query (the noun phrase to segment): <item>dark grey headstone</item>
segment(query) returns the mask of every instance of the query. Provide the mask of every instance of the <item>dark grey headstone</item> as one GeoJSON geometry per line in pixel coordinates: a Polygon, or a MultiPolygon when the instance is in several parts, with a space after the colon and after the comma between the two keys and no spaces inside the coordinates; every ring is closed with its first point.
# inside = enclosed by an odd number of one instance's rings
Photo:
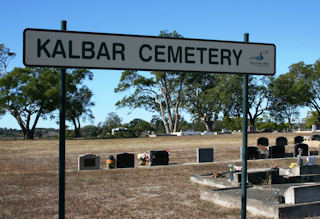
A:
{"type": "Polygon", "coordinates": [[[261,159],[259,158],[261,158],[261,154],[258,148],[257,147],[249,146],[251,147],[247,147],[247,160],[261,159]]]}
{"type": "Polygon", "coordinates": [[[117,168],[134,168],[134,154],[127,153],[123,153],[121,154],[117,154],[117,158],[116,160],[117,164],[117,168]]]}
{"type": "Polygon", "coordinates": [[[319,151],[310,151],[310,154],[308,155],[312,156],[316,155],[317,157],[319,155],[319,151]]]}
{"type": "Polygon", "coordinates": [[[213,162],[214,160],[214,149],[212,148],[198,148],[197,151],[197,161],[198,163],[209,162],[213,162]]]}
{"type": "Polygon", "coordinates": [[[98,155],[90,154],[86,154],[78,157],[78,170],[96,170],[100,169],[100,157],[98,155]]]}
{"type": "Polygon", "coordinates": [[[163,165],[168,165],[169,163],[169,153],[166,151],[150,151],[150,166],[163,165]]]}
{"type": "Polygon", "coordinates": [[[269,158],[283,158],[287,155],[285,153],[285,149],[284,145],[275,145],[277,146],[273,146],[269,147],[269,158]]]}
{"type": "Polygon", "coordinates": [[[269,142],[268,138],[262,137],[257,140],[257,145],[269,146],[269,142]]]}
{"type": "Polygon", "coordinates": [[[287,138],[280,136],[282,137],[277,137],[276,140],[276,145],[279,146],[283,146],[288,145],[288,141],[287,138]]]}
{"type": "Polygon", "coordinates": [[[308,146],[307,144],[299,143],[300,144],[296,144],[295,147],[295,156],[299,155],[298,154],[298,149],[301,148],[303,150],[301,155],[304,156],[308,156],[308,146]]]}
{"type": "Polygon", "coordinates": [[[311,138],[311,140],[316,140],[320,141],[320,135],[312,135],[311,138]]]}
{"type": "Polygon", "coordinates": [[[296,136],[294,139],[294,144],[302,143],[304,141],[304,137],[302,136],[296,136]]]}

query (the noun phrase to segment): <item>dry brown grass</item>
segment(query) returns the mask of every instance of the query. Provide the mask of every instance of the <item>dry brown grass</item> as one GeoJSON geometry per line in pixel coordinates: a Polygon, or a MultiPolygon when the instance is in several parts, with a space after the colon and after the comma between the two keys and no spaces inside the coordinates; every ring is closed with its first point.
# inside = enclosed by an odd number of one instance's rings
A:
{"type": "MultiPolygon", "coordinates": [[[[226,171],[227,167],[226,163],[222,162],[207,164],[175,165],[128,169],[105,169],[104,160],[110,154],[129,152],[136,153],[146,151],[167,149],[171,150],[170,163],[196,162],[196,147],[215,147],[215,160],[219,161],[239,159],[239,154],[242,135],[234,135],[169,137],[128,139],[92,140],[71,140],[66,142],[66,218],[73,218],[222,218],[240,218],[240,210],[222,208],[209,202],[200,200],[199,193],[200,186],[190,182],[189,177],[194,174],[212,173],[214,171],[226,171]],[[102,170],[96,171],[77,171],[77,156],[86,153],[94,153],[101,156],[101,164],[102,170]]],[[[58,141],[50,140],[24,141],[18,140],[14,141],[0,141],[0,218],[57,218],[58,212],[58,141]]],[[[289,143],[293,143],[294,134],[281,134],[250,134],[248,144],[255,145],[256,139],[262,135],[268,137],[273,145],[276,136],[288,137],[289,143]]],[[[269,167],[274,165],[287,166],[290,161],[274,161],[260,160],[247,162],[249,167],[254,167],[258,166],[269,167]]],[[[249,215],[248,218],[255,218],[249,215]]]]}

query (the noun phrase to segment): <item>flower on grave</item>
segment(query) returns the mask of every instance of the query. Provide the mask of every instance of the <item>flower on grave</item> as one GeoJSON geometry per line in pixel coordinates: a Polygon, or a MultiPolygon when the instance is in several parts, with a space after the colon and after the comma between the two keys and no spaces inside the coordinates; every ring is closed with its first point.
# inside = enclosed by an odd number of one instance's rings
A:
{"type": "Polygon", "coordinates": [[[293,168],[293,167],[297,166],[297,163],[294,162],[290,164],[289,167],[289,168],[293,168]]]}
{"type": "Polygon", "coordinates": [[[242,169],[242,166],[237,166],[233,164],[228,164],[229,171],[235,172],[239,172],[240,171],[241,173],[242,169]]]}
{"type": "Polygon", "coordinates": [[[106,161],[106,164],[110,169],[115,168],[115,160],[113,156],[112,155],[108,157],[106,161]]]}
{"type": "Polygon", "coordinates": [[[139,159],[139,163],[142,165],[148,165],[150,160],[150,156],[149,153],[142,152],[144,153],[137,154],[137,158],[139,159]]]}

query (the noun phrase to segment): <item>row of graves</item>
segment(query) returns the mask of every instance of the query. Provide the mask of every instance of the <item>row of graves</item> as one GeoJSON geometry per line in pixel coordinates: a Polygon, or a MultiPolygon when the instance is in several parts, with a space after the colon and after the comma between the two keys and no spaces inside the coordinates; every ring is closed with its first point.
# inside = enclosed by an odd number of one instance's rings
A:
{"type": "MultiPolygon", "coordinates": [[[[276,138],[276,144],[273,146],[269,146],[269,139],[262,137],[257,140],[257,146],[251,146],[247,148],[248,160],[268,158],[278,158],[293,157],[298,155],[299,151],[301,151],[301,156],[313,156],[318,155],[318,151],[309,151],[308,145],[303,143],[306,137],[298,136],[294,138],[294,152],[289,152],[285,150],[288,144],[288,140],[284,137],[280,137],[276,138]],[[263,148],[267,148],[267,153],[263,153],[263,148]]],[[[137,154],[137,158],[140,165],[152,166],[163,165],[169,165],[169,151],[158,151],[154,150],[146,153],[137,154]]],[[[106,165],[110,168],[135,168],[135,154],[131,153],[121,153],[114,156],[112,155],[108,157],[106,161],[106,165]]],[[[100,169],[100,156],[93,154],[86,154],[78,157],[78,170],[96,170],[100,169]]],[[[197,155],[197,163],[214,162],[214,148],[198,148],[196,153],[197,155]]],[[[320,135],[314,135],[310,138],[313,140],[320,140],[320,135]]]]}
{"type": "MultiPolygon", "coordinates": [[[[288,142],[286,138],[280,137],[276,139],[276,145],[269,146],[269,153],[264,156],[262,156],[259,146],[268,147],[269,143],[268,138],[259,138],[257,141],[257,147],[252,147],[250,154],[252,159],[271,158],[284,158],[280,161],[289,163],[286,168],[281,168],[274,166],[271,168],[256,168],[248,169],[247,174],[247,203],[247,211],[256,216],[261,216],[271,218],[307,218],[320,216],[320,165],[318,165],[318,151],[309,150],[308,145],[303,143],[304,140],[320,140],[320,136],[315,135],[310,139],[300,136],[295,137],[294,142],[294,153],[289,153],[285,151],[288,146],[288,142]]],[[[218,171],[208,174],[190,176],[190,181],[211,187],[200,190],[200,198],[214,203],[224,207],[241,209],[242,201],[241,180],[242,168],[233,164],[228,164],[227,171],[222,173],[218,171]]]]}
{"type": "MultiPolygon", "coordinates": [[[[135,168],[135,156],[138,162],[141,166],[152,166],[165,165],[169,165],[169,161],[170,153],[167,149],[162,151],[150,151],[150,153],[144,153],[138,154],[128,153],[122,153],[115,155],[116,156],[111,155],[107,158],[106,163],[107,167],[111,169],[116,168],[135,168]]],[[[100,156],[93,154],[85,154],[78,157],[78,170],[100,170],[100,156]]],[[[214,162],[214,148],[197,148],[197,162],[201,163],[214,162]]]]}
{"type": "MultiPolygon", "coordinates": [[[[264,137],[257,139],[257,146],[251,146],[247,148],[248,158],[248,160],[258,159],[271,158],[276,158],[295,157],[297,156],[300,150],[302,150],[302,156],[309,156],[318,155],[318,151],[309,151],[309,147],[308,145],[303,143],[303,141],[309,137],[297,136],[294,139],[294,150],[293,152],[289,152],[286,150],[286,146],[288,146],[288,142],[287,138],[281,136],[276,138],[276,144],[272,146],[269,146],[269,139],[264,137]]],[[[320,135],[313,135],[312,137],[311,135],[311,140],[320,140],[320,135]]]]}

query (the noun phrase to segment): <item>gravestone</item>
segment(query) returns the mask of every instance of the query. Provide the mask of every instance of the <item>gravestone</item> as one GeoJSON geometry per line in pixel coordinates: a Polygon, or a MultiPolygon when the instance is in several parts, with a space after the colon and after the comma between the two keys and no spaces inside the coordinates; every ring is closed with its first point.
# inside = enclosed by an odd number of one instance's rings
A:
{"type": "Polygon", "coordinates": [[[212,148],[198,148],[197,151],[197,161],[198,163],[209,162],[213,162],[214,160],[214,149],[212,148]]]}
{"type": "Polygon", "coordinates": [[[317,185],[304,185],[292,186],[287,189],[284,194],[285,198],[285,203],[288,204],[295,204],[311,202],[315,202],[320,201],[320,196],[316,194],[320,194],[320,186],[319,184],[317,185]]]}
{"type": "Polygon", "coordinates": [[[251,147],[247,147],[247,160],[261,159],[259,158],[261,158],[261,154],[258,148],[257,147],[249,146],[251,147]]]}
{"type": "Polygon", "coordinates": [[[295,155],[296,157],[299,153],[298,154],[298,149],[301,148],[303,150],[301,155],[304,156],[308,156],[308,146],[307,144],[299,143],[300,144],[296,144],[295,147],[295,155]]]}
{"type": "Polygon", "coordinates": [[[283,145],[275,145],[277,146],[273,146],[269,147],[269,156],[267,157],[272,158],[284,158],[286,156],[285,151],[285,146],[283,145]]]}
{"type": "Polygon", "coordinates": [[[96,170],[100,169],[100,157],[98,155],[90,154],[86,154],[78,157],[78,170],[96,170]]]}
{"type": "Polygon", "coordinates": [[[310,151],[309,156],[318,156],[319,154],[319,152],[317,151],[310,151]]]}
{"type": "Polygon", "coordinates": [[[169,163],[169,153],[166,151],[150,151],[150,166],[163,165],[168,165],[169,163]]]}
{"type": "Polygon", "coordinates": [[[127,153],[123,153],[121,154],[117,154],[117,160],[116,158],[117,168],[134,168],[134,154],[127,153]]]}
{"type": "Polygon", "coordinates": [[[311,140],[316,140],[320,141],[320,135],[312,135],[311,138],[311,140]]]}
{"type": "Polygon", "coordinates": [[[304,137],[302,136],[296,136],[294,139],[294,144],[302,143],[304,141],[304,137]]]}
{"type": "Polygon", "coordinates": [[[288,142],[287,138],[286,138],[282,136],[281,137],[277,137],[276,140],[276,145],[279,146],[284,146],[288,144],[288,142]]]}
{"type": "Polygon", "coordinates": [[[257,145],[269,146],[269,142],[268,138],[262,137],[257,140],[257,145]]]}

